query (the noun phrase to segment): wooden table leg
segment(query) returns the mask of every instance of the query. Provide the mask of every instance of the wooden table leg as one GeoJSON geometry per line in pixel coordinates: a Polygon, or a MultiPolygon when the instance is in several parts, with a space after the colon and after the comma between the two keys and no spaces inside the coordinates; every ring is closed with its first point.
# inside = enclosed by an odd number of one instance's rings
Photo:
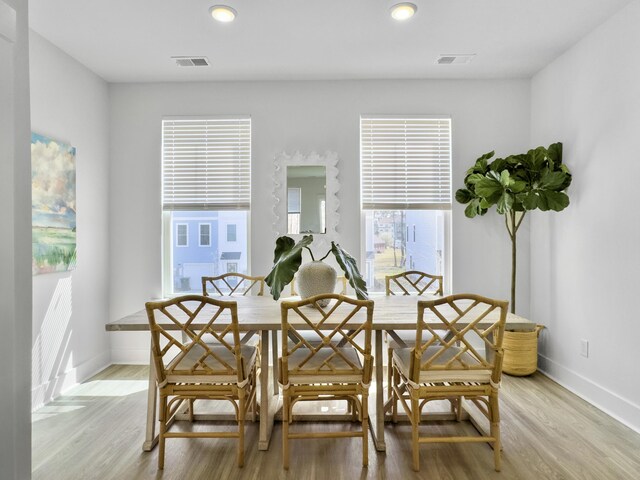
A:
{"type": "MultiPolygon", "coordinates": [[[[258,450],[268,450],[270,440],[275,420],[275,414],[278,408],[279,400],[279,396],[272,396],[269,390],[269,331],[264,329],[261,333],[261,354],[260,389],[260,416],[258,450]]],[[[277,383],[277,378],[273,380],[277,383]]]]}
{"type": "Polygon", "coordinates": [[[383,330],[375,330],[375,372],[376,404],[375,429],[370,421],[372,439],[377,451],[386,451],[386,446],[384,436],[384,397],[383,380],[384,376],[383,365],[383,330]]]}
{"type": "Polygon", "coordinates": [[[273,376],[272,374],[273,382],[273,395],[279,395],[278,373],[278,335],[279,331],[275,330],[271,330],[271,339],[272,341],[271,346],[272,360],[273,366],[272,364],[273,376]]]}
{"type": "Polygon", "coordinates": [[[152,350],[150,347],[150,356],[149,377],[148,388],[147,409],[146,432],[146,436],[143,445],[143,451],[150,451],[154,448],[158,441],[158,438],[155,434],[156,411],[157,401],[157,392],[155,368],[152,350]]]}

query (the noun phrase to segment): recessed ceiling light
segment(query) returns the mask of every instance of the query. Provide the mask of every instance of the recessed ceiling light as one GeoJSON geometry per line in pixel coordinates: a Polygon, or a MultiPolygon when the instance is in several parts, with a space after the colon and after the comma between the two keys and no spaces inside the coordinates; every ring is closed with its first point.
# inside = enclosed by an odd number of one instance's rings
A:
{"type": "Polygon", "coordinates": [[[212,17],[216,20],[223,23],[228,23],[233,21],[237,15],[237,11],[228,6],[222,5],[216,5],[211,7],[209,11],[212,17]]]}
{"type": "Polygon", "coordinates": [[[415,14],[417,10],[417,6],[414,4],[405,2],[394,5],[391,9],[391,15],[395,20],[402,21],[406,20],[410,18],[415,14]]]}

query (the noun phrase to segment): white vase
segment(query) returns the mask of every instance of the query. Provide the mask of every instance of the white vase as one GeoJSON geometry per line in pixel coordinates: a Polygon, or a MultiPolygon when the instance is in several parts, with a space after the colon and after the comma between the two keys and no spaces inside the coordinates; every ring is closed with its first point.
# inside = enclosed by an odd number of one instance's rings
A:
{"type": "MultiPolygon", "coordinates": [[[[337,274],[334,268],[327,264],[321,261],[314,261],[305,264],[300,267],[297,276],[297,285],[300,295],[303,299],[320,294],[333,293],[336,285],[337,274]]],[[[321,307],[326,307],[329,303],[329,299],[318,302],[321,307]]]]}

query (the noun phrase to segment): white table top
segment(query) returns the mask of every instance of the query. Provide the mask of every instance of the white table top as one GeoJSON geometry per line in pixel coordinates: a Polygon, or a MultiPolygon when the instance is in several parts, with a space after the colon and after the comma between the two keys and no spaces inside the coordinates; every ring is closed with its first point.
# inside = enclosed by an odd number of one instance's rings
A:
{"type": "MultiPolygon", "coordinates": [[[[374,302],[373,325],[373,330],[415,330],[417,315],[417,301],[422,300],[433,300],[434,296],[427,295],[423,296],[371,296],[374,302]]],[[[295,300],[299,297],[289,297],[274,301],[270,296],[240,296],[238,297],[223,297],[224,300],[237,301],[239,326],[241,331],[270,330],[281,330],[281,316],[280,301],[295,300]]],[[[106,331],[145,331],[150,330],[146,310],[141,310],[121,319],[106,324],[106,331]]],[[[536,324],[525,318],[509,313],[506,322],[506,330],[517,330],[532,331],[536,324]]],[[[484,319],[481,324],[489,325],[497,320],[497,312],[493,312],[484,319]]],[[[425,322],[434,325],[442,325],[440,320],[425,315],[425,322]]],[[[326,328],[334,328],[333,323],[327,321],[326,328]]],[[[300,328],[304,328],[304,324],[299,324],[300,328]]],[[[197,322],[192,325],[197,329],[197,322]]],[[[221,329],[225,322],[220,322],[221,329]]]]}

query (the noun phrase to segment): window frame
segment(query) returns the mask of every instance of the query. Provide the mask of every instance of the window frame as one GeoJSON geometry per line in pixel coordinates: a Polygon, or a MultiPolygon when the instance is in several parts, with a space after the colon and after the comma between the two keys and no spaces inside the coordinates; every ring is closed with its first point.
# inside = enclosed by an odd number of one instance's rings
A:
{"type": "MultiPolygon", "coordinates": [[[[162,293],[165,298],[171,298],[184,294],[174,291],[173,252],[174,243],[176,239],[172,231],[172,212],[181,210],[165,210],[161,208],[162,227],[161,242],[162,248],[161,267],[162,293]]],[[[163,126],[165,120],[200,120],[247,119],[249,123],[249,195],[251,199],[252,193],[253,143],[253,123],[250,115],[238,114],[239,115],[163,116],[161,120],[160,134],[161,138],[161,152],[159,166],[161,173],[163,169],[164,155],[163,138],[163,126]]],[[[251,273],[251,241],[252,237],[251,218],[251,201],[247,208],[241,208],[246,214],[246,224],[244,228],[246,232],[246,271],[251,273]]],[[[214,206],[203,211],[228,211],[230,208],[217,208],[214,206]]],[[[211,227],[210,234],[210,242],[213,243],[211,236],[213,232],[211,227]]],[[[239,234],[236,229],[236,242],[239,234]]],[[[218,222],[218,229],[222,228],[218,222]]],[[[217,236],[220,237],[219,229],[217,236]]],[[[233,211],[238,208],[231,208],[233,211]]]]}
{"type": "Polygon", "coordinates": [[[199,247],[211,247],[212,241],[211,243],[212,238],[211,231],[211,225],[213,225],[209,222],[199,222],[198,225],[198,243],[199,247]],[[202,241],[202,227],[207,225],[208,229],[208,244],[203,244],[202,241]]]}
{"type": "Polygon", "coordinates": [[[227,223],[226,226],[226,242],[229,243],[236,243],[238,235],[237,234],[237,224],[227,223]],[[230,232],[230,227],[233,227],[233,240],[229,240],[230,232]]]}
{"type": "MultiPolygon", "coordinates": [[[[452,172],[455,152],[453,144],[454,126],[454,120],[453,116],[447,115],[383,115],[361,114],[359,118],[359,160],[360,206],[360,259],[362,267],[360,271],[365,271],[370,266],[367,262],[366,214],[367,210],[363,208],[362,187],[362,118],[373,117],[396,119],[427,118],[432,119],[450,119],[450,130],[449,134],[450,142],[451,189],[453,192],[453,177],[452,172]]],[[[443,277],[443,293],[446,295],[452,292],[453,284],[452,276],[453,270],[453,258],[452,225],[453,203],[452,201],[449,209],[437,209],[443,212],[443,240],[444,254],[442,255],[443,269],[442,273],[443,277]]],[[[385,295],[385,291],[369,291],[374,296],[385,295]]],[[[407,237],[405,241],[409,242],[409,230],[407,224],[407,237]]],[[[392,210],[407,210],[400,206],[392,210]]],[[[389,210],[380,208],[381,209],[371,209],[371,211],[382,210],[389,210]]],[[[429,210],[427,209],[416,209],[419,210],[429,210]]]]}
{"type": "Polygon", "coordinates": [[[175,246],[178,248],[188,248],[189,246],[189,224],[186,222],[176,222],[175,227],[176,225],[175,236],[175,246]],[[185,239],[186,237],[186,242],[183,246],[179,242],[180,233],[179,232],[179,227],[180,227],[183,226],[186,228],[185,239]]]}

